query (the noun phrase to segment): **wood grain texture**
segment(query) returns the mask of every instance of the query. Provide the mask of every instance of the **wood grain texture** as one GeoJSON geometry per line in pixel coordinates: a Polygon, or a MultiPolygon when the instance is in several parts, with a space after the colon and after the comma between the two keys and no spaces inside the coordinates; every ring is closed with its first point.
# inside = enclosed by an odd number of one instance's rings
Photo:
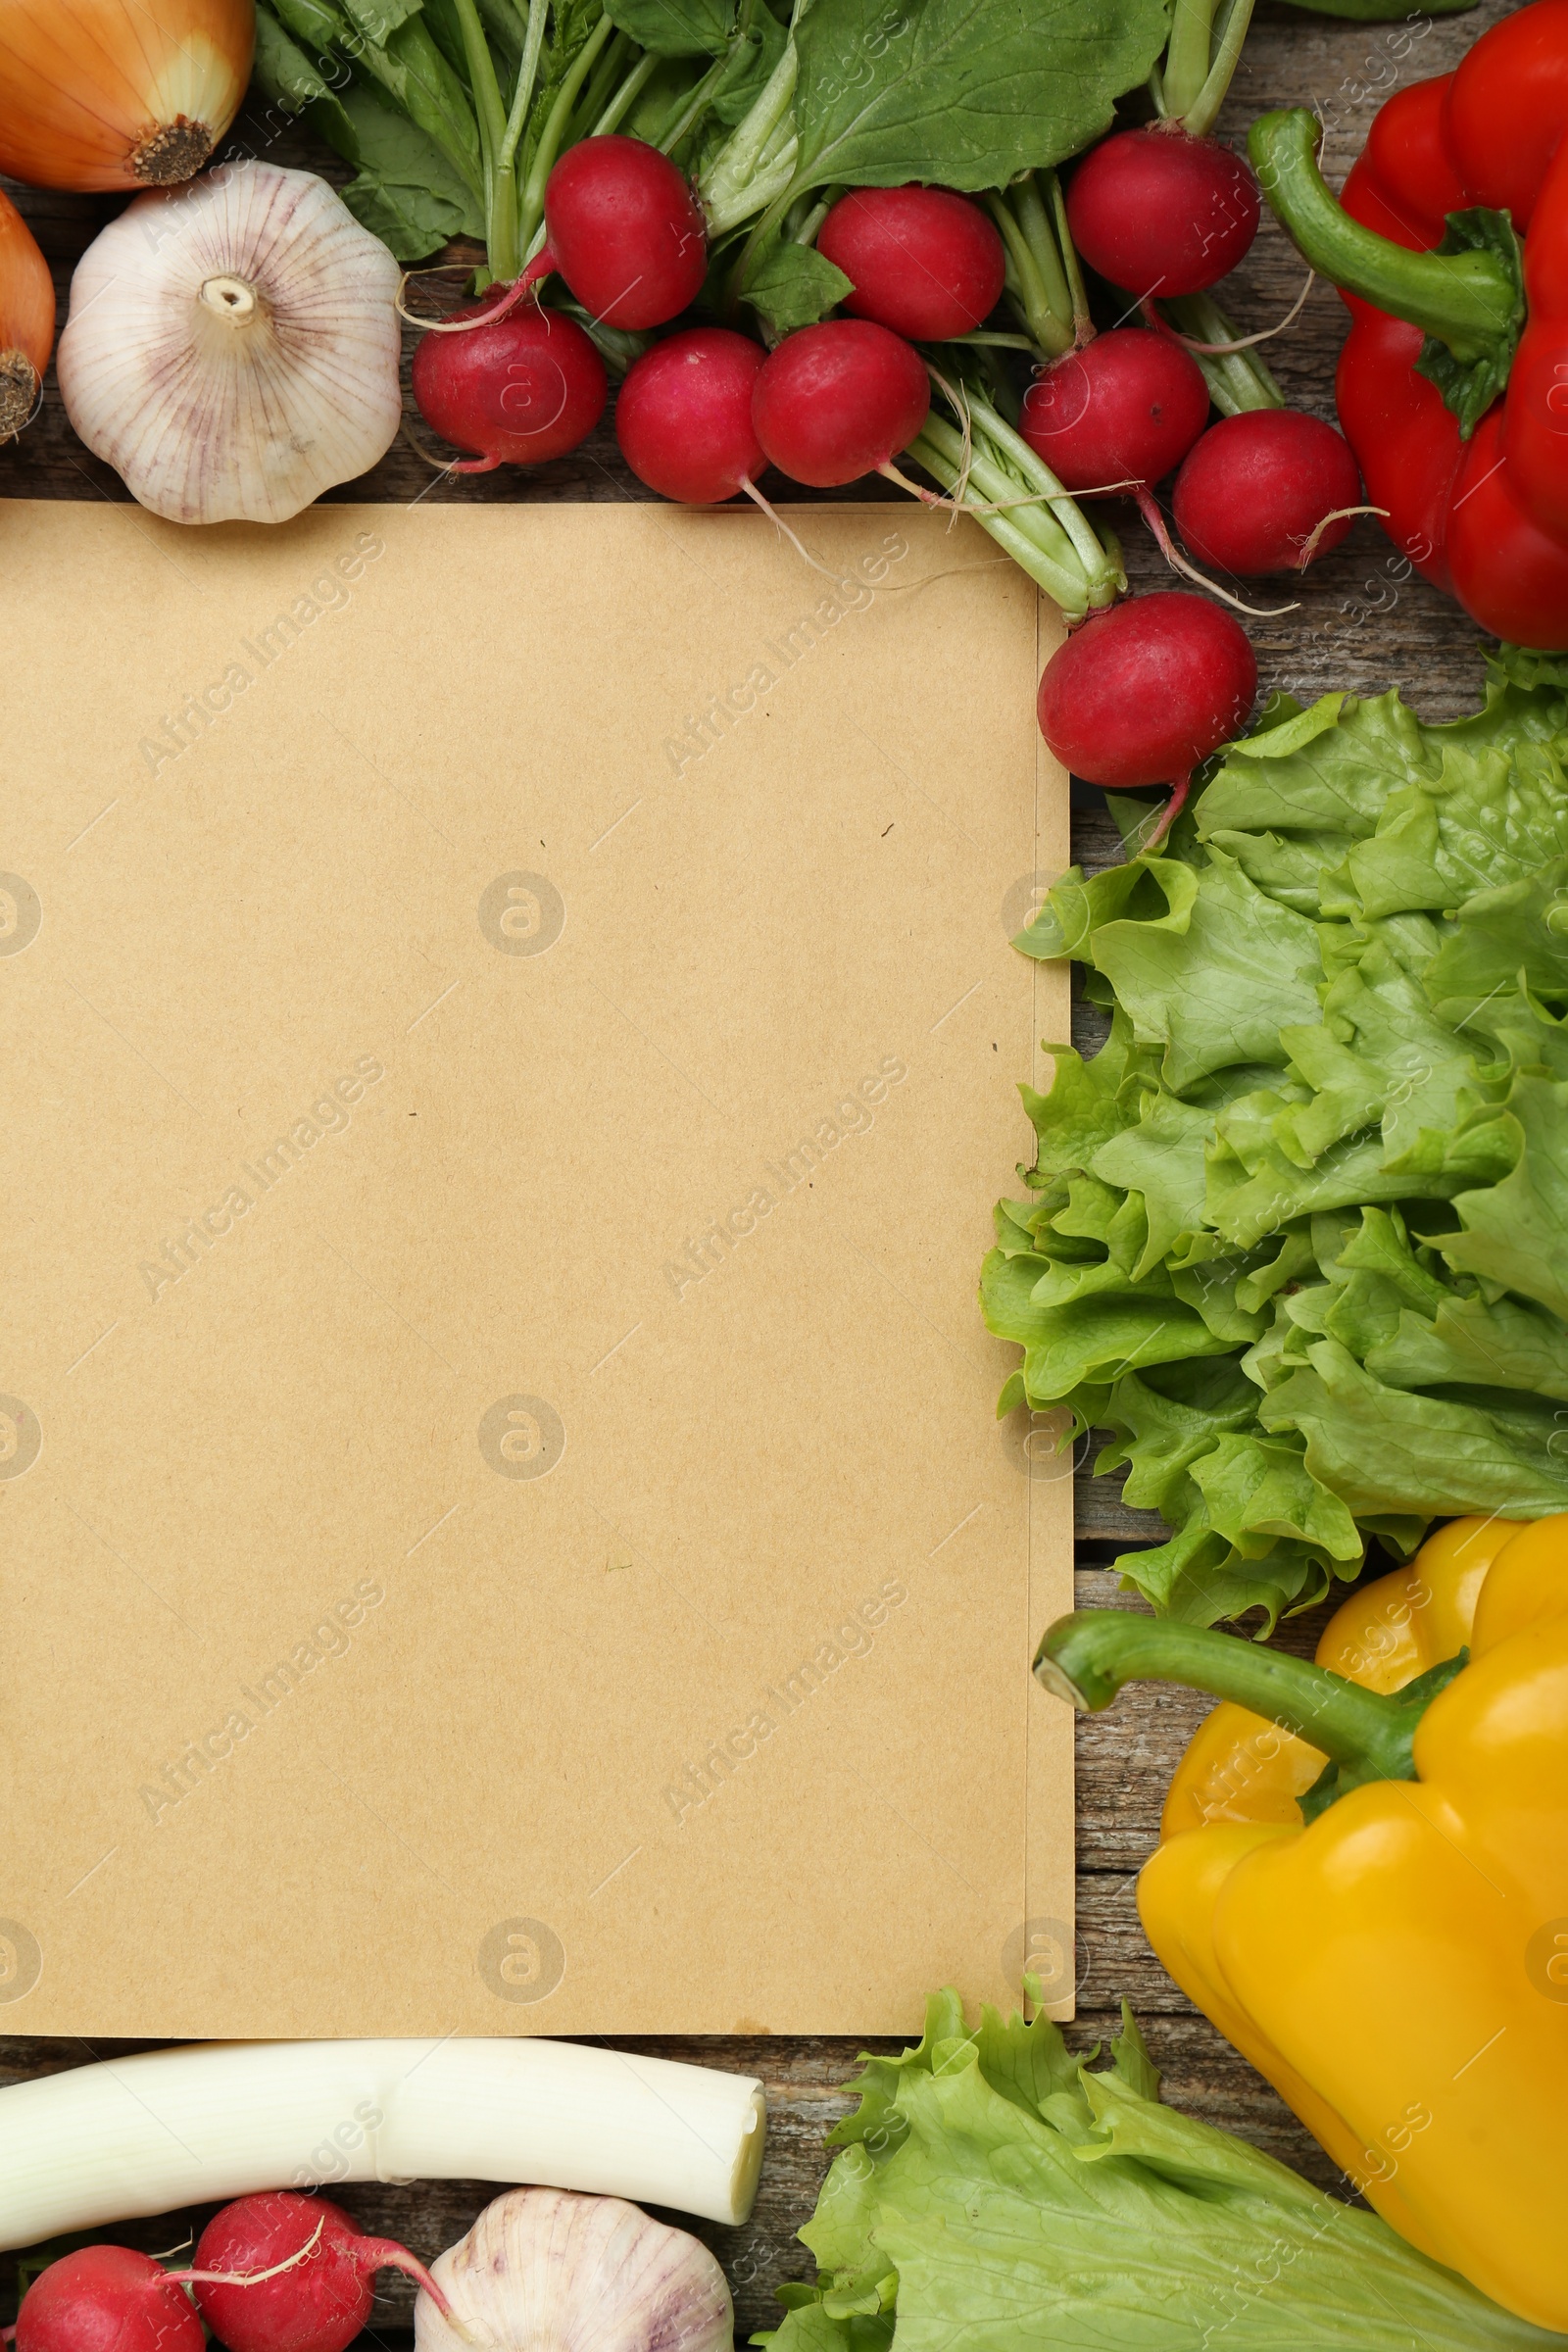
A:
{"type": "MultiPolygon", "coordinates": [[[[1273,2093],[1186,2002],[1156,1964],[1138,1928],[1132,1882],[1155,1839],[1165,1781],[1207,1702],[1180,1693],[1139,1688],[1078,1729],[1081,2015],[1070,2038],[1086,2048],[1110,2029],[1122,1994],[1135,2001],[1175,2103],[1243,2134],[1328,2185],[1338,2184],[1332,2165],[1273,2093]]],[[[1375,522],[1365,518],[1298,590],[1295,610],[1250,623],[1265,687],[1288,688],[1308,701],[1331,687],[1373,693],[1397,682],[1425,718],[1452,717],[1476,704],[1482,672],[1474,628],[1454,607],[1419,579],[1405,581],[1375,522]]],[[[1505,0],[1488,0],[1466,17],[1363,25],[1262,1],[1220,130],[1236,144],[1264,106],[1314,104],[1329,125],[1327,167],[1339,178],[1358,151],[1374,110],[1396,85],[1451,69],[1480,29],[1509,11],[1505,0]]],[[[758,2211],[744,2230],[702,2229],[732,2277],[740,2336],[775,2319],[774,2282],[809,2274],[809,2260],[792,2234],[810,2210],[825,2164],[821,2135],[848,2104],[839,2086],[855,2062],[852,2042],[779,2038],[622,2043],[762,2076],[772,2122],[758,2211]]],[[[605,428],[569,458],[525,479],[512,470],[462,482],[439,478],[402,443],[371,473],[335,495],[354,500],[597,500],[642,497],[605,428]]],[[[21,442],[0,450],[0,497],[123,499],[122,484],[75,441],[51,376],[42,415],[21,442]]],[[[489,2194],[478,2182],[346,2189],[342,2201],[374,2229],[399,2235],[428,2259],[466,2228],[489,2194]]],[[[1076,1482],[1081,1605],[1131,1605],[1104,1565],[1118,1547],[1160,1539],[1158,1519],[1124,1508],[1116,1482],[1084,1471],[1076,1482]]],[[[1332,376],[1345,316],[1331,289],[1317,284],[1297,323],[1268,353],[1294,403],[1332,417],[1332,376]]],[[[1300,288],[1300,263],[1268,220],[1250,257],[1223,291],[1227,306],[1248,331],[1281,318],[1300,288]]],[[[74,262],[116,208],[116,200],[14,190],[55,269],[64,311],[74,262]]],[[[0,2082],[17,2081],[131,2047],[0,2038],[0,2082]]],[[[278,133],[253,106],[237,129],[252,151],[342,179],[342,167],[290,128],[278,133]]],[[[1114,857],[1114,828],[1090,794],[1075,825],[1074,856],[1091,867],[1114,857]]],[[[1159,585],[1168,576],[1130,509],[1115,514],[1135,584],[1159,585]]],[[[790,1872],[812,1866],[807,1852],[760,1859],[755,1900],[764,1909],[785,1899],[790,1872]]],[[[398,2279],[377,2305],[373,2334],[408,2326],[408,2282],[398,2279]]],[[[1320,1610],[1281,1631],[1289,1647],[1309,1650],[1324,1618],[1320,1610]]],[[[126,2228],[126,2239],[154,2248],[179,2233],[163,2221],[126,2228]]],[[[1093,1009],[1079,1006],[1074,1033],[1089,1050],[1103,1031],[1093,1009]]],[[[9,2281],[0,2257],[0,2310],[9,2281]]]]}

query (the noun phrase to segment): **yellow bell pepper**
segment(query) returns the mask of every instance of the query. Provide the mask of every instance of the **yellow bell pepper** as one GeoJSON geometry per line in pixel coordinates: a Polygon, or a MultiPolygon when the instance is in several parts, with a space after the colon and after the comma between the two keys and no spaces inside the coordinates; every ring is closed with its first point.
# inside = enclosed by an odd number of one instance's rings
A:
{"type": "Polygon", "coordinates": [[[1152,1947],[1183,1989],[1275,2086],[1388,2223],[1518,2316],[1568,2332],[1568,1515],[1526,1525],[1467,1519],[1444,1528],[1405,1568],[1353,1593],[1326,1630],[1315,1666],[1223,1634],[1119,1611],[1075,1613],[1049,1630],[1035,1667],[1044,1684],[1079,1707],[1102,1708],[1131,1679],[1182,1682],[1221,1697],[1179,1767],[1166,1803],[1162,1842],[1140,1878],[1139,1908],[1152,1947]]]}

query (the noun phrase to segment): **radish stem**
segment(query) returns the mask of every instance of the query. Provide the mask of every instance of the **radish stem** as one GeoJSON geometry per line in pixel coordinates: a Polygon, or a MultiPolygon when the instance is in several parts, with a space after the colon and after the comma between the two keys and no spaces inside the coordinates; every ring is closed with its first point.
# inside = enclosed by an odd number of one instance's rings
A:
{"type": "Polygon", "coordinates": [[[500,147],[506,131],[506,112],[488,44],[474,0],[452,0],[463,39],[477,123],[484,176],[484,198],[490,267],[496,277],[510,276],[515,270],[514,252],[497,251],[496,175],[500,147]]]}
{"type": "Polygon", "coordinates": [[[635,66],[593,126],[590,136],[606,135],[614,130],[663,60],[650,51],[635,66]]]}
{"type": "Polygon", "coordinates": [[[1286,405],[1283,391],[1264,361],[1252,350],[1240,348],[1218,353],[1202,349],[1203,344],[1237,344],[1232,324],[1211,294],[1205,292],[1170,298],[1155,306],[1157,318],[1182,330],[1178,338],[1191,353],[1205,378],[1213,405],[1225,416],[1286,405]]]}
{"type": "Polygon", "coordinates": [[[1091,592],[1090,603],[1109,601],[1092,593],[1097,586],[1114,593],[1126,583],[1119,578],[1119,567],[1112,565],[1094,530],[1060,481],[989,402],[971,386],[965,386],[965,397],[974,421],[982,427],[986,436],[1026,486],[1040,489],[1051,502],[1047,510],[1069,537],[1091,592]]]}
{"type": "Polygon", "coordinates": [[[1253,0],[1230,0],[1228,11],[1221,11],[1219,36],[1214,45],[1213,61],[1198,94],[1185,109],[1180,120],[1189,136],[1205,136],[1211,131],[1229,88],[1243,47],[1252,12],[1253,0]]]}
{"type": "MultiPolygon", "coordinates": [[[[1046,507],[1027,512],[1027,521],[1001,511],[975,514],[980,525],[1052,598],[1069,618],[1083,615],[1093,605],[1108,604],[1116,590],[1110,583],[1087,581],[1072,543],[1046,507]]],[[[949,491],[956,491],[961,483],[971,483],[998,506],[1019,485],[988,455],[965,449],[963,437],[953,425],[932,416],[906,453],[949,491]]]]}
{"type": "Polygon", "coordinates": [[[529,12],[526,35],[512,104],[497,151],[487,240],[493,270],[497,277],[516,274],[521,247],[516,157],[525,128],[535,87],[548,14],[544,0],[534,0],[529,12]],[[499,252],[509,266],[504,271],[496,257],[499,252]]]}
{"type": "Polygon", "coordinates": [[[615,28],[608,17],[604,17],[591,34],[560,87],[531,160],[521,197],[518,240],[521,250],[528,251],[543,220],[545,188],[580,89],[615,28]]]}
{"type": "Polygon", "coordinates": [[[1071,297],[1075,332],[1074,337],[1075,347],[1080,347],[1095,333],[1088,296],[1076,248],[1071,234],[1059,173],[1054,169],[1046,173],[1050,187],[1053,222],[1071,297]]]}
{"type": "Polygon", "coordinates": [[[628,35],[617,29],[601,54],[591,74],[587,76],[563,137],[563,147],[569,147],[590,134],[594,122],[609,102],[633,47],[628,35]]]}
{"type": "Polygon", "coordinates": [[[1193,137],[1206,136],[1212,128],[1232,79],[1250,24],[1252,0],[1175,0],[1163,70],[1151,83],[1159,113],[1193,137]]]}
{"type": "Polygon", "coordinates": [[[1072,347],[1075,331],[1072,297],[1051,226],[1031,177],[1005,193],[990,192],[985,201],[1004,238],[1008,266],[1007,294],[1036,346],[1049,357],[1058,357],[1072,347]]]}

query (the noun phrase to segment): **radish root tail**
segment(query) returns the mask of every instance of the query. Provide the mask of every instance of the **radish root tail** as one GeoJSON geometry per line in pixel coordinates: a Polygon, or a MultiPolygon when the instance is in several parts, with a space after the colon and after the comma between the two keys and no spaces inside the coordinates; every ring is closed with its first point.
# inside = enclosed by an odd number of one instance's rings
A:
{"type": "Polygon", "coordinates": [[[1187,561],[1172,542],[1156,502],[1145,486],[1137,491],[1137,503],[1146,522],[1171,568],[1191,580],[1239,612],[1251,617],[1274,617],[1300,608],[1297,602],[1274,608],[1254,608],[1224,589],[1187,561]]]}
{"type": "Polygon", "coordinates": [[[810,568],[837,584],[840,576],[810,553],[769,501],[748,477],[742,477],[739,487],[768,517],[779,531],[810,568]]]}
{"type": "MultiPolygon", "coordinates": [[[[503,300],[476,316],[464,319],[441,320],[423,318],[411,312],[403,302],[403,293],[415,275],[433,274],[433,270],[404,271],[394,305],[400,318],[423,331],[441,334],[461,333],[491,325],[506,317],[542,274],[536,265],[546,257],[542,251],[534,263],[509,288],[503,300]]],[[[456,265],[439,265],[448,269],[456,265]]]]}
{"type": "Polygon", "coordinates": [[[437,457],[415,435],[405,418],[401,425],[401,436],[412,450],[428,466],[437,472],[444,473],[452,469],[454,461],[437,457]]]}
{"type": "MultiPolygon", "coordinates": [[[[1264,343],[1287,330],[1298,316],[1310,292],[1316,272],[1309,269],[1302,289],[1286,317],[1273,327],[1224,341],[1205,342],[1182,334],[1163,319],[1150,318],[1150,323],[1157,323],[1165,333],[1191,353],[1211,356],[1233,355],[1264,343]]],[[[1147,318],[1152,307],[1147,302],[1143,307],[1147,318]]]]}
{"type": "Polygon", "coordinates": [[[1313,559],[1322,535],[1335,521],[1364,514],[1374,514],[1387,518],[1389,510],[1377,506],[1361,505],[1334,511],[1322,517],[1302,544],[1301,552],[1294,567],[1303,571],[1313,559]]]}
{"type": "Polygon", "coordinates": [[[405,418],[401,427],[402,436],[414,452],[436,472],[442,474],[464,474],[484,473],[498,468],[503,461],[496,455],[460,460],[439,458],[426,448],[412,431],[405,418]]]}
{"type": "Polygon", "coordinates": [[[167,2274],[172,2282],[179,2284],[211,2283],[249,2286],[265,2282],[293,2270],[316,2253],[319,2245],[325,2226],[324,2214],[309,2240],[290,2256],[263,2271],[251,2273],[208,2271],[193,2269],[167,2274]]]}
{"type": "MultiPolygon", "coordinates": [[[[1055,498],[1067,494],[1039,492],[1021,494],[1016,498],[999,501],[980,501],[958,496],[948,496],[926,488],[907,476],[889,461],[877,467],[878,473],[928,507],[956,514],[986,515],[1049,504],[1055,498]]],[[[1075,497],[1135,490],[1143,486],[1131,478],[1070,494],[1075,497]]]]}
{"type": "MultiPolygon", "coordinates": [[[[765,514],[808,565],[841,590],[848,584],[845,575],[836,572],[809,552],[768,500],[748,477],[743,477],[738,486],[765,514]]],[[[1005,567],[1012,559],[1003,556],[974,564],[959,564],[907,582],[882,581],[875,584],[873,593],[877,596],[902,593],[917,593],[939,580],[983,568],[1005,567]]]]}
{"type": "Polygon", "coordinates": [[[1191,784],[1191,771],[1186,771],[1173,780],[1170,796],[1147,840],[1139,841],[1136,854],[1140,857],[1152,856],[1164,841],[1187,800],[1191,784]]]}
{"type": "Polygon", "coordinates": [[[357,2265],[368,2272],[392,2267],[415,2279],[421,2289],[430,2296],[443,2318],[464,2342],[473,2343],[477,2340],[454,2311],[446,2295],[426,2266],[407,2248],[392,2240],[366,2238],[355,2242],[351,2249],[357,2265]]]}

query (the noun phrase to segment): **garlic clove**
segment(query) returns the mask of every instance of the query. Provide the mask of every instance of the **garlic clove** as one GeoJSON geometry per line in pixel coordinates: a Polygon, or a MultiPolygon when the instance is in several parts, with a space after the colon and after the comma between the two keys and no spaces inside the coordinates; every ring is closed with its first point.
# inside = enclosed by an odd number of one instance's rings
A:
{"type": "Polygon", "coordinates": [[[387,248],[356,221],[327,183],[307,172],[254,163],[221,168],[176,193],[140,196],[99,235],[77,266],[56,367],[67,411],[79,436],[152,512],[176,522],[285,521],[328,488],[363,473],[385,454],[401,422],[399,268],[387,248]]]}
{"type": "MultiPolygon", "coordinates": [[[[734,2312],[722,2270],[699,2239],[653,2219],[626,2200],[538,2187],[510,2189],[481,2213],[466,2236],[430,2266],[469,2342],[492,2352],[731,2352],[734,2312]]],[[[464,2352],[464,2339],[422,2291],[416,2305],[415,2352],[464,2352]]]]}

